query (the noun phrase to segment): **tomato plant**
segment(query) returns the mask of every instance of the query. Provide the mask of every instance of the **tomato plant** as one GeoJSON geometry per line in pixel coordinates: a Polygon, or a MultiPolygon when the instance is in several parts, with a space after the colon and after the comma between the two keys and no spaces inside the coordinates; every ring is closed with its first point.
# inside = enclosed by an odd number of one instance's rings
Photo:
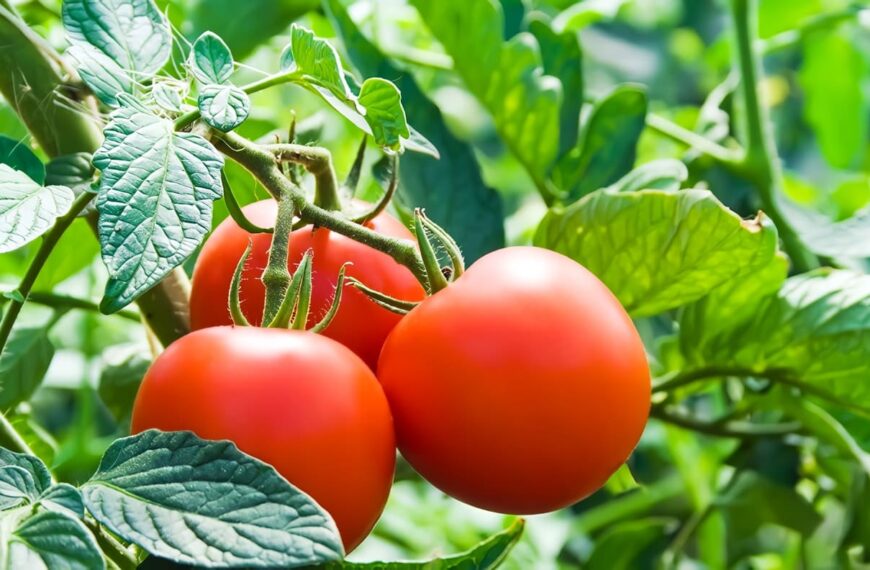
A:
{"type": "Polygon", "coordinates": [[[399,450],[420,474],[450,495],[481,508],[507,513],[541,513],[569,506],[600,488],[632,452],[646,424],[650,394],[649,373],[643,345],[630,319],[616,299],[598,279],[567,257],[537,248],[505,248],[482,257],[460,279],[412,309],[390,336],[379,361],[378,374],[395,416],[399,450]]]}
{"type": "Polygon", "coordinates": [[[0,568],[471,568],[490,569],[863,568],[870,562],[870,430],[870,136],[868,3],[864,0],[0,0],[0,568]]]}
{"type": "MultiPolygon", "coordinates": [[[[191,325],[194,330],[206,327],[233,323],[226,305],[233,273],[251,239],[253,244],[244,270],[240,297],[242,310],[250,322],[258,324],[264,307],[265,289],[258,277],[266,267],[271,236],[267,234],[249,234],[229,217],[214,230],[199,256],[193,276],[190,303],[191,325]]],[[[336,277],[344,263],[350,263],[348,274],[394,297],[409,301],[421,300],[424,294],[422,287],[410,272],[387,255],[326,229],[304,228],[293,232],[289,245],[291,270],[295,270],[306,251],[311,250],[313,280],[311,313],[309,319],[311,325],[327,311],[335,290],[336,277]]],[[[401,317],[373,303],[360,291],[353,289],[345,292],[338,312],[323,334],[349,347],[371,367],[375,367],[384,340],[401,317]]],[[[384,212],[366,224],[373,231],[396,238],[411,240],[413,236],[399,221],[384,212]]],[[[277,209],[275,200],[266,200],[244,207],[244,214],[252,222],[265,227],[275,224],[277,209]]]]}

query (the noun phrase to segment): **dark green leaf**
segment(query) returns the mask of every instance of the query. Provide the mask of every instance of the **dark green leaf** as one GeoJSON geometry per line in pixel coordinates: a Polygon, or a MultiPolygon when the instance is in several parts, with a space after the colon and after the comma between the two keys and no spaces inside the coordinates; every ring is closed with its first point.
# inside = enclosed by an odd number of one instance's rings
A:
{"type": "Polygon", "coordinates": [[[614,526],[603,534],[597,541],[589,558],[583,566],[583,570],[638,570],[644,568],[655,568],[654,560],[658,560],[668,545],[670,521],[658,519],[646,519],[625,522],[614,526]]]}
{"type": "Polygon", "coordinates": [[[84,507],[82,495],[78,489],[67,483],[59,483],[52,486],[43,492],[38,498],[40,505],[47,509],[80,518],[84,518],[84,507]]]}
{"type": "Polygon", "coordinates": [[[535,235],[535,243],[567,255],[593,272],[612,290],[633,317],[649,316],[695,301],[738,275],[737,268],[746,274],[768,265],[776,250],[777,236],[774,226],[759,220],[743,220],[722,205],[709,191],[692,189],[676,192],[653,190],[618,193],[599,190],[567,207],[549,210],[535,235]]]}
{"type": "Polygon", "coordinates": [[[80,46],[93,46],[110,58],[122,69],[132,73],[152,74],[162,68],[170,56],[172,39],[169,25],[152,0],[63,0],[63,23],[71,43],[80,46]]]}
{"type": "MultiPolygon", "coordinates": [[[[40,160],[33,152],[25,142],[2,135],[0,135],[0,164],[5,164],[16,170],[23,172],[31,179],[38,184],[46,184],[46,171],[45,167],[40,160]]],[[[55,182],[48,182],[48,184],[55,184],[55,182]]]]}
{"type": "Polygon", "coordinates": [[[196,79],[205,84],[222,84],[228,81],[234,70],[234,61],[231,51],[221,38],[212,32],[205,32],[197,38],[192,47],[190,59],[190,69],[196,79]]]}
{"type": "Polygon", "coordinates": [[[133,352],[128,354],[119,362],[106,365],[101,372],[98,391],[102,400],[117,421],[122,422],[129,418],[131,413],[133,404],[140,384],[152,360],[147,356],[138,352],[133,352]]]}
{"type": "Polygon", "coordinates": [[[23,468],[15,465],[5,465],[0,468],[0,510],[6,510],[17,507],[23,504],[34,502],[39,493],[33,477],[30,472],[23,468]]]}
{"type": "Polygon", "coordinates": [[[41,493],[52,485],[51,475],[44,463],[38,458],[34,456],[21,453],[16,453],[2,447],[0,447],[0,466],[16,466],[24,469],[31,475],[34,482],[37,493],[41,493]]]}
{"type": "Polygon", "coordinates": [[[51,185],[63,185],[72,188],[84,184],[88,184],[92,181],[95,170],[91,162],[92,155],[89,153],[81,152],[60,156],[52,159],[45,167],[45,183],[51,185]]]}
{"type": "Polygon", "coordinates": [[[212,201],[221,196],[220,172],[224,158],[202,137],[193,133],[175,133],[173,123],[155,116],[134,105],[116,110],[104,132],[105,140],[93,159],[94,165],[102,171],[97,207],[99,211],[99,230],[103,259],[110,273],[101,309],[108,313],[115,312],[145,292],[186,259],[200,243],[211,226],[212,201]]]}
{"type": "Polygon", "coordinates": [[[121,537],[139,545],[151,554],[178,562],[213,567],[243,566],[248,567],[299,566],[341,559],[341,542],[331,517],[306,495],[292,486],[271,467],[242,453],[230,441],[207,442],[188,432],[162,432],[150,430],[138,435],[118,440],[109,447],[95,475],[82,488],[86,506],[95,518],[121,537]]]}
{"type": "Polygon", "coordinates": [[[424,155],[406,154],[401,157],[399,198],[408,205],[426,208],[427,215],[451,234],[460,244],[467,261],[471,262],[488,252],[504,246],[504,231],[502,223],[502,205],[500,196],[484,184],[472,148],[452,135],[445,125],[439,110],[422,92],[411,75],[399,72],[375,46],[362,35],[338,0],[331,0],[328,4],[330,15],[346,46],[351,60],[365,75],[395,78],[407,106],[408,120],[424,132],[441,153],[441,161],[424,155]]]}
{"type": "Polygon", "coordinates": [[[632,169],[635,161],[637,142],[644,128],[647,103],[646,95],[640,87],[623,84],[597,103],[585,123],[579,144],[559,161],[553,172],[553,180],[566,195],[569,203],[589,193],[612,184],[632,169]]]}
{"type": "Polygon", "coordinates": [[[241,124],[248,116],[250,109],[250,100],[247,94],[239,88],[229,85],[207,85],[201,89],[198,99],[198,106],[204,120],[211,126],[223,132],[229,132],[241,124]]]}
{"type": "Polygon", "coordinates": [[[40,384],[54,355],[54,348],[47,336],[47,331],[41,328],[26,328],[18,327],[13,330],[6,346],[0,356],[0,410],[6,410],[29,398],[40,384]]]}
{"type": "Polygon", "coordinates": [[[0,164],[0,240],[0,253],[14,250],[37,238],[51,228],[57,219],[69,210],[74,199],[72,190],[64,186],[41,186],[29,178],[25,173],[13,169],[6,164],[0,164]]]}
{"type": "Polygon", "coordinates": [[[31,515],[30,509],[24,508],[14,511],[10,511],[3,516],[3,523],[0,527],[0,540],[5,548],[5,555],[0,562],[0,568],[12,570],[27,568],[37,568],[75,570],[101,570],[105,568],[105,562],[94,537],[81,521],[58,512],[43,510],[31,515]]]}

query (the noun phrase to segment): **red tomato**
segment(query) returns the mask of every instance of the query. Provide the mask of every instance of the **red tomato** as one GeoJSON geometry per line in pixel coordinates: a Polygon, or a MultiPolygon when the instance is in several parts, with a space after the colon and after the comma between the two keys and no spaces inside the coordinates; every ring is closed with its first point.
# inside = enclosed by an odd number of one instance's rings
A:
{"type": "Polygon", "coordinates": [[[193,332],[170,345],[151,366],[140,387],[133,410],[132,427],[133,434],[151,428],[167,431],[189,430],[206,439],[230,439],[243,451],[274,466],[283,476],[312,497],[333,516],[348,553],[367,536],[383,510],[392,482],[395,460],[395,443],[392,422],[386,399],[371,370],[347,348],[323,336],[303,331],[246,327],[215,327],[193,332]]]}
{"type": "Polygon", "coordinates": [[[457,281],[421,303],[402,320],[386,341],[377,372],[391,406],[400,451],[422,476],[453,497],[482,508],[503,513],[526,514],[546,512],[572,504],[600,488],[628,457],[641,436],[648,416],[651,386],[644,348],[632,322],[615,297],[593,274],[565,256],[538,248],[520,247],[499,250],[480,259],[457,281]]]}
{"type": "MultiPolygon", "coordinates": [[[[271,234],[248,234],[229,217],[217,227],[205,244],[195,266],[190,302],[191,324],[194,330],[212,326],[231,324],[227,301],[233,273],[249,242],[253,238],[253,249],[244,270],[240,297],[243,312],[252,324],[260,324],[264,303],[265,289],[260,278],[267,263],[271,234]]],[[[412,301],[424,298],[424,291],[410,271],[387,255],[327,229],[307,227],[293,232],[290,244],[289,266],[295,269],[307,249],[313,249],[313,288],[309,326],[315,324],[328,309],[333,297],[339,270],[346,261],[354,264],[347,267],[347,275],[355,277],[368,286],[400,299],[412,301]]],[[[384,340],[401,317],[375,304],[355,288],[348,287],[344,290],[340,308],[333,321],[323,334],[348,346],[374,370],[384,340]]],[[[270,199],[246,206],[243,211],[251,221],[262,226],[274,226],[278,203],[270,199]]],[[[367,225],[375,231],[395,238],[412,239],[412,235],[397,219],[382,213],[367,225]]]]}

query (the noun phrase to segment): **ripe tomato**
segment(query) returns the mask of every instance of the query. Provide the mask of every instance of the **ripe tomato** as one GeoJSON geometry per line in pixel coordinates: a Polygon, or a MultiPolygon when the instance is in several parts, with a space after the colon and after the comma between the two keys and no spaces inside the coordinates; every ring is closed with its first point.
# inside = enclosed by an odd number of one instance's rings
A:
{"type": "Polygon", "coordinates": [[[527,246],[499,250],[480,259],[459,280],[427,299],[405,316],[387,339],[379,363],[378,373],[392,410],[400,452],[421,475],[453,497],[487,510],[518,514],[546,512],[572,504],[594,492],[627,459],[642,434],[648,415],[651,386],[644,348],[632,322],[611,292],[591,273],[568,258],[550,251],[527,246]]]}
{"type": "MultiPolygon", "coordinates": [[[[260,278],[267,263],[271,234],[248,234],[229,217],[217,227],[205,244],[195,266],[190,302],[191,324],[194,330],[212,326],[231,324],[227,301],[233,273],[249,242],[253,238],[253,247],[244,271],[240,297],[242,309],[249,322],[259,325],[263,309],[265,289],[260,278]]],[[[327,229],[306,227],[293,232],[290,244],[289,266],[295,269],[307,249],[313,249],[313,286],[309,326],[315,324],[327,310],[332,300],[339,271],[344,262],[353,262],[347,269],[347,275],[355,277],[368,286],[400,299],[412,301],[424,298],[424,291],[410,271],[387,255],[327,229]]],[[[401,317],[375,304],[355,288],[347,287],[344,292],[338,313],[323,334],[348,346],[374,370],[384,340],[401,317]]],[[[246,206],[243,211],[251,221],[262,226],[273,226],[277,211],[277,203],[270,199],[246,206]]],[[[367,225],[372,229],[385,235],[411,240],[413,236],[399,221],[387,214],[381,214],[367,225]]]]}
{"type": "Polygon", "coordinates": [[[385,397],[371,370],[347,348],[325,337],[310,332],[246,327],[213,327],[194,332],[179,339],[157,358],[144,378],[135,401],[132,420],[133,434],[151,428],[169,431],[189,430],[206,439],[230,439],[243,451],[270,464],[289,481],[310,495],[333,516],[348,553],[367,536],[383,510],[392,483],[395,460],[395,442],[391,417],[385,397]]]}

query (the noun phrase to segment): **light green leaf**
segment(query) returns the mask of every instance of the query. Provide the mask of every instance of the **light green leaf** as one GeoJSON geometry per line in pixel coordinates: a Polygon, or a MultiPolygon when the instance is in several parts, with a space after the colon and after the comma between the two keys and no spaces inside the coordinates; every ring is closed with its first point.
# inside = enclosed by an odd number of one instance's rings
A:
{"type": "Polygon", "coordinates": [[[0,253],[14,250],[37,238],[50,229],[57,219],[69,210],[75,197],[71,189],[63,186],[41,186],[32,180],[27,175],[4,164],[0,164],[0,253]]]}
{"type": "Polygon", "coordinates": [[[140,384],[151,363],[151,359],[146,355],[137,351],[126,353],[120,360],[107,364],[101,372],[98,391],[100,398],[118,422],[129,419],[134,401],[140,384]]]}
{"type": "Polygon", "coordinates": [[[630,0],[585,0],[580,2],[572,3],[570,7],[561,12],[554,18],[553,25],[554,29],[561,31],[571,31],[575,32],[587,26],[603,20],[609,20],[614,18],[622,6],[630,0]]]}
{"type": "Polygon", "coordinates": [[[303,74],[305,78],[316,83],[330,91],[344,101],[354,101],[355,97],[348,86],[338,54],[333,46],[326,41],[314,35],[312,31],[293,23],[291,27],[291,45],[293,60],[297,70],[303,74]]]}
{"type": "Polygon", "coordinates": [[[87,220],[83,219],[76,219],[66,230],[56,244],[52,253],[43,267],[34,285],[34,291],[41,292],[51,291],[58,284],[72,277],[91,265],[100,252],[99,244],[87,220]]]}
{"type": "Polygon", "coordinates": [[[859,258],[870,257],[870,206],[857,212],[851,217],[839,222],[835,222],[816,212],[799,206],[790,200],[783,198],[781,202],[781,206],[789,220],[796,228],[802,241],[815,253],[830,256],[836,258],[852,257],[859,258]]]}
{"type": "Polygon", "coordinates": [[[496,129],[511,151],[521,162],[540,186],[550,166],[557,157],[560,139],[559,130],[562,87],[557,78],[545,74],[539,46],[534,36],[528,33],[520,33],[506,42],[502,41],[503,17],[501,5],[496,0],[470,0],[466,2],[433,2],[426,0],[412,0],[423,20],[454,61],[454,68],[470,90],[492,114],[496,129]]]}
{"type": "Polygon", "coordinates": [[[0,567],[4,570],[26,569],[41,570],[63,569],[68,570],[101,570],[105,568],[105,562],[94,537],[81,521],[61,513],[42,510],[33,515],[28,507],[8,512],[0,520],[0,567]]]}
{"type": "Polygon", "coordinates": [[[250,109],[250,100],[247,94],[236,86],[207,85],[201,89],[198,99],[198,106],[204,120],[211,126],[223,132],[228,132],[241,124],[248,116],[250,109]]]}
{"type": "Polygon", "coordinates": [[[365,110],[365,118],[371,129],[375,140],[378,145],[398,150],[401,146],[401,140],[410,136],[399,90],[392,82],[379,78],[370,78],[364,82],[360,91],[358,100],[365,110]]]}
{"type": "Polygon", "coordinates": [[[25,142],[8,137],[4,135],[0,135],[0,164],[5,164],[14,169],[22,172],[35,182],[41,185],[45,184],[46,170],[40,159],[37,157],[25,142]]]}
{"type": "Polygon", "coordinates": [[[35,422],[29,412],[16,411],[5,414],[7,419],[37,458],[44,463],[49,465],[53,463],[55,454],[57,450],[57,444],[49,433],[35,422]]]}
{"type": "Polygon", "coordinates": [[[669,191],[676,191],[680,189],[681,185],[688,177],[688,169],[682,161],[675,159],[659,159],[644,164],[634,169],[607,188],[615,192],[630,192],[647,189],[657,189],[669,191]]]}
{"type": "MultiPolygon", "coordinates": [[[[360,32],[339,0],[330,0],[327,5],[330,18],[343,40],[351,60],[364,75],[395,78],[407,105],[408,120],[426,133],[440,152],[442,158],[438,161],[426,155],[406,153],[402,156],[398,197],[401,202],[411,206],[426,208],[427,214],[450,233],[459,243],[468,262],[504,245],[503,208],[499,194],[485,184],[473,151],[469,145],[455,137],[446,126],[439,110],[425,95],[410,74],[401,72],[360,32]],[[463,208],[456,208],[451,205],[461,201],[463,208]]],[[[409,127],[410,137],[404,144],[410,150],[416,131],[409,127]]]]}
{"type": "Polygon", "coordinates": [[[152,96],[159,107],[167,111],[174,112],[182,112],[184,103],[182,92],[177,88],[171,85],[167,82],[159,82],[154,85],[152,91],[152,96]]]}
{"type": "Polygon", "coordinates": [[[709,333],[704,329],[688,328],[682,346],[688,347],[686,357],[693,366],[735,368],[791,382],[796,382],[812,392],[870,409],[870,390],[866,381],[870,368],[870,277],[847,271],[820,270],[787,279],[779,291],[739,307],[743,319],[729,322],[730,326],[713,328],[709,333]]]}
{"type": "Polygon", "coordinates": [[[567,207],[550,210],[539,227],[535,239],[536,244],[565,254],[595,273],[611,290],[633,317],[650,316],[695,301],[740,274],[747,274],[768,264],[776,251],[777,235],[773,225],[759,220],[743,220],[720,203],[709,191],[692,189],[676,192],[653,190],[623,193],[597,191],[567,207]]]}
{"type": "Polygon", "coordinates": [[[190,69],[196,79],[204,84],[222,84],[228,81],[234,70],[234,60],[230,50],[220,37],[211,32],[204,32],[195,41],[192,48],[190,58],[190,69]]]}
{"type": "Polygon", "coordinates": [[[372,570],[492,570],[500,566],[505,560],[511,550],[520,538],[524,528],[524,523],[522,519],[516,519],[508,528],[490,537],[468,551],[457,555],[436,558],[423,562],[375,562],[365,563],[343,562],[327,565],[327,569],[372,570]]]}
{"type": "Polygon", "coordinates": [[[647,105],[646,95],[642,88],[626,84],[618,87],[595,105],[583,126],[580,143],[559,160],[553,171],[553,181],[567,196],[570,203],[591,192],[612,184],[631,170],[635,162],[637,142],[644,128],[647,105]]]}
{"type": "Polygon", "coordinates": [[[843,33],[823,33],[810,36],[804,46],[803,62],[799,77],[805,98],[804,117],[814,131],[822,153],[830,164],[839,168],[854,166],[861,160],[866,150],[870,112],[865,94],[865,87],[870,77],[870,67],[855,39],[843,33]]]}
{"type": "Polygon", "coordinates": [[[54,355],[54,348],[44,329],[40,328],[26,328],[18,327],[13,330],[6,346],[0,356],[0,410],[6,410],[23,401],[27,400],[41,383],[54,355]]]}
{"type": "Polygon", "coordinates": [[[119,93],[133,94],[135,90],[135,81],[114,60],[95,47],[85,44],[73,45],[66,53],[72,59],[81,78],[98,98],[107,105],[114,106],[119,106],[117,97],[119,93]]]}
{"type": "Polygon", "coordinates": [[[86,506],[93,516],[119,536],[140,546],[151,554],[182,563],[207,566],[293,567],[337,560],[342,557],[341,541],[332,519],[310,498],[289,484],[270,466],[242,453],[230,441],[203,441],[189,432],[164,432],[149,430],[138,435],[118,440],[109,447],[96,473],[82,488],[86,506]],[[173,533],[163,532],[171,526],[173,533]]]}
{"type": "Polygon", "coordinates": [[[99,231],[103,259],[110,274],[101,308],[108,313],[119,310],[157,283],[194,251],[210,228],[212,204],[221,195],[220,172],[224,162],[221,156],[203,137],[193,133],[176,133],[172,122],[155,116],[136,107],[123,107],[113,113],[111,121],[104,131],[105,141],[93,158],[94,165],[102,171],[97,207],[99,212],[99,231]]]}
{"type": "Polygon", "coordinates": [[[168,23],[152,0],[64,0],[62,8],[63,23],[71,43],[76,46],[93,46],[110,58],[123,70],[131,74],[154,74],[167,62],[171,53],[172,36],[168,23]]]}

